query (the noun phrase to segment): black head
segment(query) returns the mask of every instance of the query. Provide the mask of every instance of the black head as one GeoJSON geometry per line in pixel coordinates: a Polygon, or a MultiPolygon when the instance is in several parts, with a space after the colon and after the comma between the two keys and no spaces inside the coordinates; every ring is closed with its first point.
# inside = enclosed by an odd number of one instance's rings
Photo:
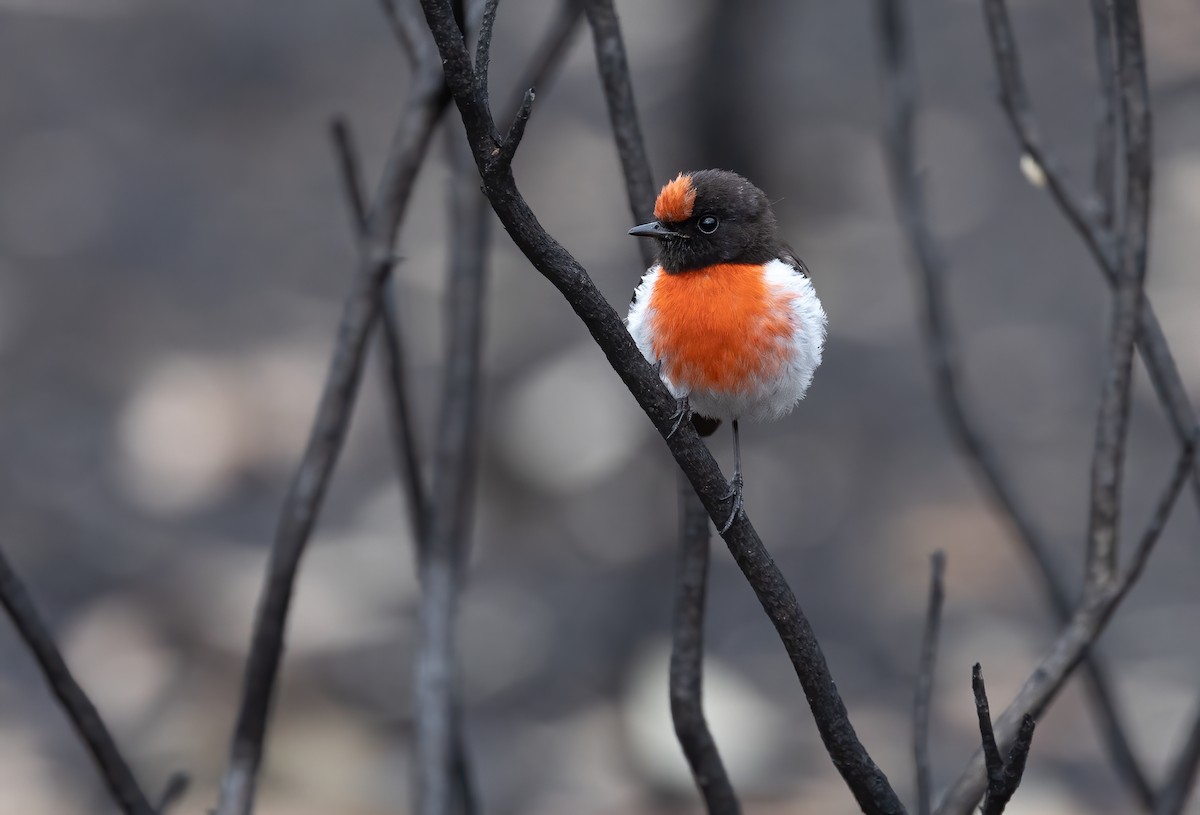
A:
{"type": "Polygon", "coordinates": [[[654,212],[656,220],[630,230],[630,235],[654,238],[659,242],[658,261],[667,272],[683,272],[720,263],[764,263],[775,257],[779,250],[775,218],[766,195],[743,176],[725,170],[705,170],[681,174],[664,186],[657,199],[654,212]]]}

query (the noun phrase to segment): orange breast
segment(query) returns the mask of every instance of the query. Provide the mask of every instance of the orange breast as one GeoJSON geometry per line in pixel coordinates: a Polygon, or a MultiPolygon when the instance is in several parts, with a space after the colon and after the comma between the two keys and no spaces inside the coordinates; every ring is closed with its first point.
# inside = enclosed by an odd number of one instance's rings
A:
{"type": "Polygon", "coordinates": [[[786,362],[794,327],[790,316],[791,296],[777,292],[766,284],[761,266],[753,264],[722,264],[680,274],[660,273],[650,299],[650,323],[653,351],[663,362],[665,373],[675,382],[688,388],[728,392],[746,391],[756,380],[774,376],[786,362]]]}

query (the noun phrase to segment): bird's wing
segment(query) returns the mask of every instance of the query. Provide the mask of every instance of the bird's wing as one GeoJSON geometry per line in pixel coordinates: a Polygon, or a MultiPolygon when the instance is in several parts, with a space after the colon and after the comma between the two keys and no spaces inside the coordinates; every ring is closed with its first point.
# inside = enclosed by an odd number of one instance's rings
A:
{"type": "Polygon", "coordinates": [[[805,277],[812,278],[811,273],[807,267],[792,248],[787,243],[780,243],[779,259],[791,266],[797,273],[805,277]]]}

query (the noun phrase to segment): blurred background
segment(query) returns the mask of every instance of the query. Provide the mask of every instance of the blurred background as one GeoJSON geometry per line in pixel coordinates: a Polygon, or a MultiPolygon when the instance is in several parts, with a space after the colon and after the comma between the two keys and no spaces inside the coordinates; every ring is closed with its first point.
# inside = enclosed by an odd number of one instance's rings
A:
{"type": "MultiPolygon", "coordinates": [[[[0,0],[0,538],[148,791],[182,768],[194,778],[178,813],[208,812],[227,749],[255,601],[278,508],[307,433],[355,260],[326,126],[335,111],[353,120],[372,187],[407,87],[406,64],[373,1],[0,0]]],[[[939,420],[922,354],[913,285],[884,178],[870,3],[625,1],[619,4],[656,178],[710,165],[740,170],[768,192],[785,233],[811,268],[832,322],[825,360],[809,396],[787,420],[743,432],[748,511],[810,614],[861,737],[903,796],[912,799],[909,712],[931,551],[948,552],[947,599],[932,718],[935,784],[949,783],[979,740],[968,681],[971,663],[983,662],[994,708],[1003,708],[1055,636],[1055,625],[1005,528],[987,506],[939,420]]],[[[460,620],[468,731],[486,811],[498,815],[656,815],[700,811],[667,716],[666,671],[677,510],[673,461],[571,311],[496,226],[489,297],[484,438],[471,569],[460,620]]],[[[944,242],[969,398],[1039,522],[1055,542],[1056,564],[1078,585],[1109,299],[1101,277],[1047,195],[1021,177],[1014,141],[997,105],[979,3],[968,0],[911,2],[923,91],[919,144],[937,232],[944,242]]],[[[257,812],[266,815],[405,813],[411,799],[411,689],[416,590],[411,543],[387,442],[384,402],[373,367],[300,581],[257,812]]],[[[707,705],[715,734],[748,813],[853,812],[853,802],[820,746],[803,696],[772,628],[718,540],[711,584],[707,705]]],[[[551,91],[542,95],[516,164],[518,182],[545,226],[580,259],[621,312],[642,272],[585,28],[551,91]]],[[[1143,3],[1155,110],[1156,181],[1149,290],[1194,398],[1200,401],[1200,9],[1190,0],[1143,3]]],[[[1179,744],[1200,699],[1200,553],[1196,504],[1186,491],[1148,570],[1102,638],[1135,740],[1156,776],[1179,744]]],[[[39,815],[113,812],[95,771],[7,621],[0,622],[0,812],[39,815]]],[[[1078,183],[1089,178],[1095,83],[1088,3],[1013,0],[1014,20],[1044,131],[1078,183]]],[[[437,137],[399,241],[399,296],[426,450],[440,381],[447,222],[445,139],[437,137]]],[[[1074,682],[1040,723],[1028,772],[1010,811],[1061,815],[1132,812],[1074,682]]],[[[1128,535],[1139,530],[1174,461],[1174,441],[1140,369],[1126,483],[1128,535]]],[[[549,0],[505,0],[498,19],[492,87],[502,99],[557,6],[549,0]]],[[[726,468],[733,462],[726,428],[711,443],[726,468]]]]}

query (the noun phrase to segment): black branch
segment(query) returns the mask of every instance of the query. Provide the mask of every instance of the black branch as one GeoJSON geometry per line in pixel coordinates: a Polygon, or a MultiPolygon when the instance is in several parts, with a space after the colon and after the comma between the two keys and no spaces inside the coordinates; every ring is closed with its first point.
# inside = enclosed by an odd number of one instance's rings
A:
{"type": "MultiPolygon", "coordinates": [[[[926,360],[932,372],[939,407],[954,442],[1003,520],[1009,525],[1020,552],[1029,563],[1049,605],[1061,626],[1069,623],[1075,610],[1071,587],[1052,564],[1050,543],[1035,523],[963,393],[958,350],[949,309],[946,281],[948,271],[945,256],[933,233],[918,169],[914,131],[918,94],[918,82],[903,0],[878,0],[877,30],[882,61],[881,82],[885,106],[884,147],[896,209],[918,277],[926,360]]],[[[1089,649],[1082,664],[1082,680],[1111,759],[1121,777],[1140,800],[1150,801],[1153,793],[1142,766],[1134,752],[1121,717],[1109,676],[1098,653],[1089,649]]]]}
{"type": "Polygon", "coordinates": [[[1035,724],[1034,719],[1027,713],[1023,718],[1019,729],[1006,758],[1002,758],[995,736],[981,667],[977,662],[972,669],[972,684],[987,775],[987,788],[981,810],[981,815],[1001,815],[1021,782],[1032,741],[1035,724]]]}
{"type": "Polygon", "coordinates": [[[940,550],[931,555],[931,572],[928,605],[921,646],[913,708],[913,722],[914,756],[917,796],[917,810],[920,815],[930,815],[932,804],[931,767],[929,753],[929,725],[931,701],[944,595],[943,581],[945,565],[945,554],[940,550]]]}
{"type": "Polygon", "coordinates": [[[57,647],[52,633],[40,615],[23,583],[0,549],[0,601],[17,632],[36,660],[46,682],[95,764],[111,796],[122,812],[128,815],[154,815],[157,811],[150,803],[93,703],[74,678],[57,647]]]}
{"type": "MultiPolygon", "coordinates": [[[[610,363],[664,439],[672,454],[701,498],[711,518],[723,521],[728,513],[728,482],[693,428],[685,426],[671,436],[675,402],[636,347],[623,322],[570,253],[545,232],[516,187],[509,162],[498,160],[488,102],[475,81],[471,60],[446,0],[421,0],[442,57],[447,79],[465,126],[484,189],[503,226],[534,267],[557,288],[584,323],[610,363]]],[[[747,517],[739,516],[723,537],[781,638],[806,694],[826,750],[865,813],[897,813],[905,811],[891,785],[858,739],[813,632],[792,591],[747,517]]]]}

